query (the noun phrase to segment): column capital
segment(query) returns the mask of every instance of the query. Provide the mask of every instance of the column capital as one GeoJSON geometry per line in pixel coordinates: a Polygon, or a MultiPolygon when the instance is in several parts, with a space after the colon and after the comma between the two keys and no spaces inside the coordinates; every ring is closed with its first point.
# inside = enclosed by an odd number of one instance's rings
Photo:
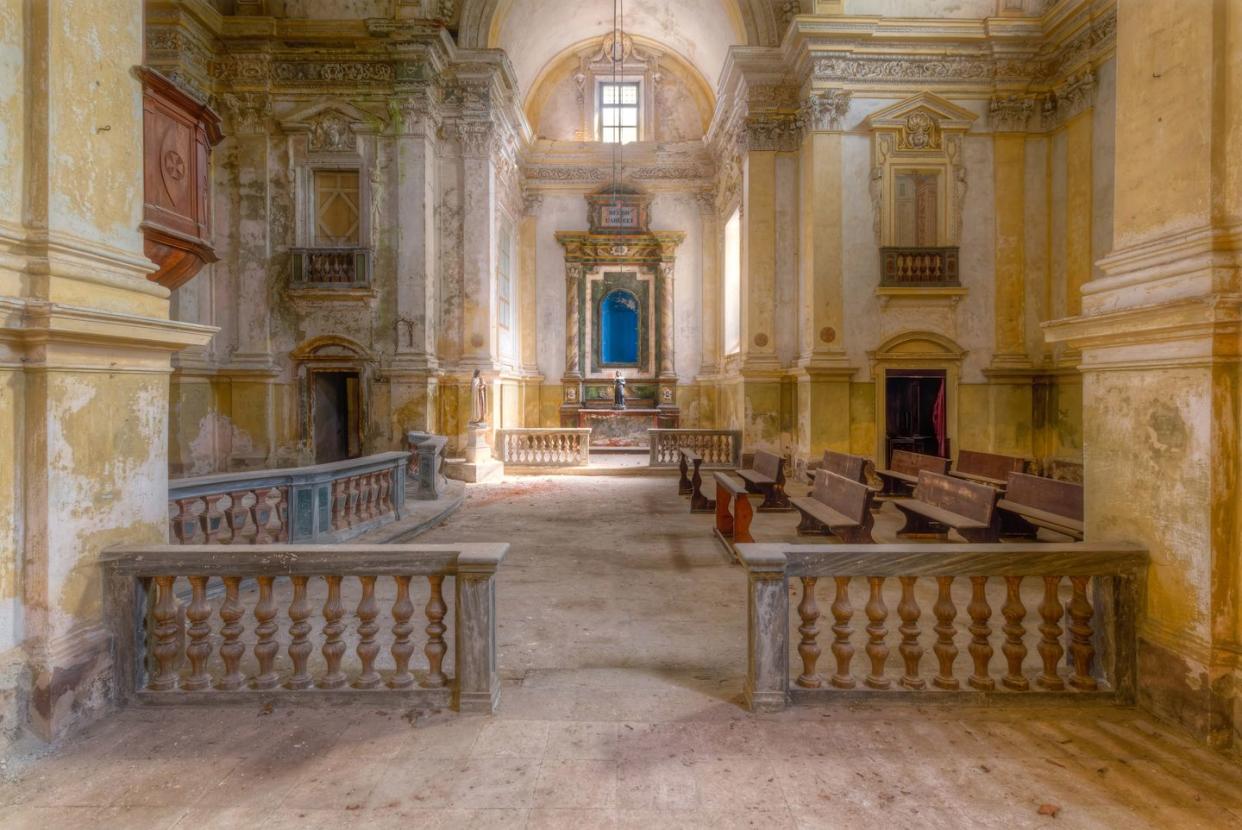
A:
{"type": "Polygon", "coordinates": [[[803,101],[800,116],[804,127],[809,131],[841,131],[843,120],[848,112],[852,94],[849,90],[839,89],[812,90],[803,101]]]}

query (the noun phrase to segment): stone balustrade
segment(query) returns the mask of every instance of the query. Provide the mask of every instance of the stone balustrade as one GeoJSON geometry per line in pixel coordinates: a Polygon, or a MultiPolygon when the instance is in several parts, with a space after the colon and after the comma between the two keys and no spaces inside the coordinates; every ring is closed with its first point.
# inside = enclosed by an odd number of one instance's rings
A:
{"type": "Polygon", "coordinates": [[[1074,544],[736,545],[749,577],[749,632],[746,701],[753,710],[776,711],[790,704],[884,694],[913,696],[911,700],[1047,700],[1067,696],[1132,703],[1135,697],[1136,624],[1148,559],[1146,551],[1124,545],[1074,544]],[[819,668],[821,611],[815,588],[820,581],[831,587],[831,667],[819,668]],[[791,621],[789,580],[801,582],[801,597],[791,621]],[[790,628],[796,624],[799,635],[795,657],[791,648],[790,628]],[[790,660],[801,665],[791,683],[790,660]],[[897,649],[889,647],[892,634],[897,634],[897,649]],[[991,622],[998,609],[1002,623],[991,622]]]}
{"type": "Polygon", "coordinates": [[[102,558],[106,590],[106,617],[113,637],[115,686],[122,698],[151,703],[235,703],[276,696],[305,700],[367,695],[400,705],[455,706],[461,711],[494,712],[499,693],[496,653],[495,576],[508,544],[458,545],[241,545],[139,546],[110,549],[102,558]],[[420,657],[414,637],[416,604],[423,606],[426,622],[420,657]],[[444,579],[453,578],[452,614],[444,592],[444,579]]]}
{"type": "Polygon", "coordinates": [[[958,260],[960,250],[955,247],[886,247],[881,249],[882,261],[881,287],[956,287],[960,285],[958,260]]]}
{"type": "Polygon", "coordinates": [[[519,467],[551,467],[584,466],[589,464],[591,428],[516,428],[496,430],[497,451],[503,464],[519,467]]]}
{"type": "Polygon", "coordinates": [[[407,452],[388,452],[356,459],[306,467],[221,474],[169,481],[170,542],[185,545],[201,544],[260,545],[283,542],[342,542],[401,517],[404,507],[407,452]]]}
{"type": "Polygon", "coordinates": [[[448,441],[447,437],[418,431],[411,431],[406,434],[407,445],[411,451],[408,473],[411,478],[412,498],[425,501],[440,499],[446,485],[446,479],[443,472],[444,456],[448,441]]]}
{"type": "Polygon", "coordinates": [[[687,449],[696,452],[703,458],[703,468],[737,469],[742,464],[742,432],[738,430],[694,429],[659,429],[649,429],[650,467],[678,467],[680,459],[678,450],[687,449]]]}

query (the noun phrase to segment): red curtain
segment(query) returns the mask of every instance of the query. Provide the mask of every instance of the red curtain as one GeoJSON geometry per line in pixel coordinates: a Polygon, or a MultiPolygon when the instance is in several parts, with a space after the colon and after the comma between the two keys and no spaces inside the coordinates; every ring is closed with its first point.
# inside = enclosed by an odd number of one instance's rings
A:
{"type": "Polygon", "coordinates": [[[938,444],[938,452],[941,457],[946,457],[946,381],[942,380],[934,403],[932,417],[935,434],[938,444]]]}

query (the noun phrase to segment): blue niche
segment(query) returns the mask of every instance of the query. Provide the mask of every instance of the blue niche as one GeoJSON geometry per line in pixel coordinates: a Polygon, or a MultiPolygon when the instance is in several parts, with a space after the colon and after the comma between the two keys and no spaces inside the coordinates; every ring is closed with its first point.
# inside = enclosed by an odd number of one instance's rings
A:
{"type": "Polygon", "coordinates": [[[601,336],[601,363],[606,366],[637,366],[639,354],[639,303],[637,297],[629,291],[617,289],[607,294],[601,302],[600,316],[601,336]]]}

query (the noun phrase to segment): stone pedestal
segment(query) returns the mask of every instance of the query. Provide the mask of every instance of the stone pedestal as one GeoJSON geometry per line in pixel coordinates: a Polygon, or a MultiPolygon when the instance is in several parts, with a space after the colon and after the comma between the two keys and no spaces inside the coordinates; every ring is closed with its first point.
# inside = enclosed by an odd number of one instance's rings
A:
{"type": "Polygon", "coordinates": [[[451,478],[471,483],[478,483],[493,480],[497,480],[503,476],[504,464],[492,457],[491,448],[486,439],[487,424],[473,424],[468,425],[468,435],[464,459],[453,459],[446,464],[446,475],[451,478]]]}

